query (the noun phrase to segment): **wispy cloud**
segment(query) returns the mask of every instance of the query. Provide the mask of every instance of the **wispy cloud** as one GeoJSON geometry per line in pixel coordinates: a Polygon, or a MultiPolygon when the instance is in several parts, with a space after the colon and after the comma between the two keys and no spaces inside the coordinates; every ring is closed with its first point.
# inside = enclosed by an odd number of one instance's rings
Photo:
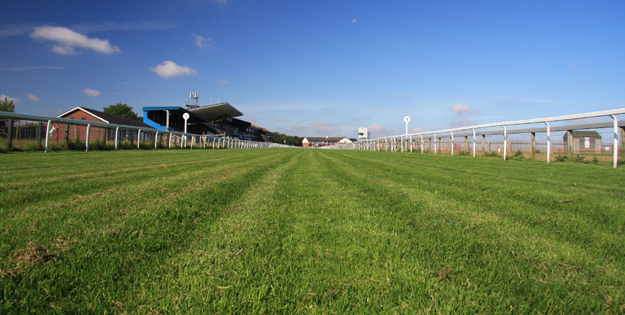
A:
{"type": "Polygon", "coordinates": [[[88,23],[76,24],[71,26],[70,29],[80,33],[87,33],[103,31],[133,31],[156,30],[173,29],[179,27],[177,22],[169,20],[156,20],[152,21],[140,21],[118,22],[88,23]]]}
{"type": "Polygon", "coordinates": [[[217,80],[217,82],[224,84],[229,84],[230,82],[225,79],[220,79],[222,80],[217,80]]]}
{"type": "Polygon", "coordinates": [[[163,78],[170,78],[185,75],[193,75],[197,74],[197,70],[187,67],[189,66],[181,66],[172,61],[168,60],[162,63],[162,64],[150,69],[163,78]]]}
{"type": "Polygon", "coordinates": [[[16,24],[12,25],[5,25],[1,27],[0,28],[0,37],[18,36],[21,35],[25,34],[29,32],[33,29],[33,25],[27,24],[16,24]]]}
{"type": "Polygon", "coordinates": [[[40,101],[40,98],[32,94],[28,93],[27,96],[28,99],[32,101],[36,101],[34,102],[40,101]]]}
{"type": "Polygon", "coordinates": [[[16,97],[10,97],[3,94],[1,95],[0,96],[0,100],[4,101],[5,99],[5,98],[9,101],[14,101],[16,104],[21,102],[20,98],[16,97]]]}
{"type": "Polygon", "coordinates": [[[81,92],[90,96],[95,97],[101,94],[101,92],[99,91],[87,88],[85,89],[81,92]]]}
{"type": "Polygon", "coordinates": [[[196,45],[201,48],[207,48],[211,47],[213,41],[211,40],[213,39],[203,37],[203,36],[193,33],[193,35],[195,38],[196,45]]]}
{"type": "Polygon", "coordinates": [[[466,113],[478,113],[482,112],[481,110],[477,110],[473,109],[468,105],[457,104],[452,106],[449,109],[456,114],[460,115],[466,113]]]}
{"type": "Polygon", "coordinates": [[[329,122],[317,121],[315,121],[309,124],[312,126],[312,129],[318,132],[321,132],[329,134],[340,131],[340,128],[334,124],[329,122]]]}
{"type": "Polygon", "coordinates": [[[500,102],[515,102],[522,101],[516,98],[508,97],[507,98],[499,99],[495,99],[495,101],[500,102]]]}
{"type": "Polygon", "coordinates": [[[357,19],[354,19],[353,18],[352,23],[356,23],[357,21],[357,19]]]}
{"type": "Polygon", "coordinates": [[[210,0],[208,1],[214,2],[218,4],[226,6],[231,4],[234,0],[210,0]]]}
{"type": "Polygon", "coordinates": [[[5,69],[0,68],[0,71],[10,72],[11,71],[21,71],[42,70],[62,70],[66,68],[62,66],[32,66],[30,67],[23,67],[3,68],[5,69]]]}
{"type": "Polygon", "coordinates": [[[463,127],[467,126],[476,125],[478,124],[473,121],[469,120],[453,120],[448,124],[453,128],[463,127]]]}
{"type": "Polygon", "coordinates": [[[116,46],[111,45],[108,40],[104,40],[96,38],[90,38],[85,35],[76,32],[64,27],[42,26],[44,27],[35,27],[29,36],[34,39],[40,39],[52,41],[57,43],[52,50],[57,53],[67,55],[76,53],[73,47],[78,47],[90,49],[101,53],[110,54],[120,52],[120,49],[116,46]]]}

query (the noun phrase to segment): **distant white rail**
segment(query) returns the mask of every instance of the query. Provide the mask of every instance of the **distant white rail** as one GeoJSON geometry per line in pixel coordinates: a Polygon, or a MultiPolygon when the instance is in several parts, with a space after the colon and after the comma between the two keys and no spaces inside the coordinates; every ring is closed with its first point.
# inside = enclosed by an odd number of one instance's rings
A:
{"type": "MultiPolygon", "coordinates": [[[[452,157],[454,153],[453,144],[454,132],[465,131],[471,131],[473,138],[473,157],[476,157],[476,134],[484,135],[493,133],[492,131],[476,132],[477,129],[500,127],[503,133],[504,148],[503,153],[503,159],[506,160],[506,154],[508,131],[507,126],[535,124],[539,123],[546,125],[547,141],[547,163],[551,158],[551,132],[554,127],[550,126],[549,122],[556,122],[587,118],[606,117],[611,117],[613,121],[612,126],[614,134],[613,147],[613,168],[618,167],[619,138],[623,139],[623,129],[619,137],[619,124],[616,116],[625,114],[625,108],[611,110],[594,112],[553,117],[493,123],[447,129],[383,137],[371,140],[366,140],[348,144],[338,144],[331,147],[335,149],[362,150],[369,150],[380,151],[382,146],[386,152],[389,148],[392,151],[404,150],[404,139],[410,141],[410,150],[412,153],[413,145],[413,137],[419,137],[421,146],[421,154],[424,150],[424,144],[423,139],[434,139],[434,153],[437,154],[438,139],[450,137],[452,145],[451,153],[452,157]]],[[[538,128],[533,128],[536,130],[526,129],[534,135],[538,128]]],[[[463,134],[466,140],[468,136],[463,134]]]]}
{"type": "Polygon", "coordinates": [[[50,148],[50,143],[51,127],[53,123],[71,125],[86,126],[85,149],[89,152],[90,131],[91,127],[96,127],[115,130],[115,151],[119,148],[119,130],[133,130],[137,131],[137,149],[140,148],[141,140],[141,133],[152,133],[155,135],[154,148],[157,149],[159,142],[156,140],[159,134],[169,134],[168,144],[170,149],[172,146],[172,135],[180,136],[182,140],[180,145],[186,147],[188,138],[191,138],[191,149],[195,143],[202,143],[204,148],[211,141],[214,149],[216,144],[218,148],[243,149],[285,147],[293,147],[288,145],[268,142],[260,142],[243,140],[232,138],[228,138],[212,135],[203,135],[172,131],[164,131],[151,128],[145,128],[133,126],[103,123],[61,118],[19,114],[7,112],[0,112],[0,118],[4,118],[9,119],[9,129],[8,142],[10,147],[11,139],[11,134],[12,120],[21,120],[47,122],[45,142],[45,152],[49,152],[50,148]]]}

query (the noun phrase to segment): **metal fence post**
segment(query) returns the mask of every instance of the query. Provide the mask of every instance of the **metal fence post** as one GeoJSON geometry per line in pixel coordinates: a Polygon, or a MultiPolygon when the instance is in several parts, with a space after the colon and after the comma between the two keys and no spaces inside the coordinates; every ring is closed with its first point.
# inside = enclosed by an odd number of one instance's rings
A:
{"type": "Polygon", "coordinates": [[[139,129],[137,133],[137,149],[140,149],[140,144],[141,140],[140,135],[141,137],[141,129],[139,129]]]}
{"type": "Polygon", "coordinates": [[[548,122],[543,122],[546,124],[547,128],[547,163],[550,163],[551,147],[550,129],[550,126],[548,122]]]}
{"type": "Polygon", "coordinates": [[[49,145],[50,133],[51,122],[52,121],[48,120],[46,128],[46,132],[45,147],[45,152],[48,153],[49,151],[49,145]]]}
{"type": "Polygon", "coordinates": [[[454,141],[453,132],[450,131],[450,148],[452,158],[454,155],[454,146],[453,139],[454,141]]]}
{"type": "Polygon", "coordinates": [[[473,134],[473,157],[476,157],[476,133],[474,128],[472,128],[473,134]]]}
{"type": "Polygon", "coordinates": [[[119,150],[118,149],[119,133],[119,127],[116,127],[115,132],[115,151],[119,150]]]}
{"type": "Polygon", "coordinates": [[[12,147],[12,143],[13,125],[13,119],[9,119],[8,122],[8,130],[7,135],[8,133],[7,140],[7,147],[10,148],[12,147]]]}
{"type": "Polygon", "coordinates": [[[158,130],[157,132],[156,130],[154,139],[155,143],[155,150],[159,149],[158,148],[158,130]]]}
{"type": "Polygon", "coordinates": [[[614,115],[610,115],[613,119],[613,130],[614,134],[613,147],[613,167],[617,169],[618,163],[618,144],[619,136],[618,123],[617,119],[614,115]]]}
{"type": "Polygon", "coordinates": [[[172,135],[171,131],[169,134],[168,145],[168,149],[171,149],[172,135]]]}
{"type": "Polygon", "coordinates": [[[86,152],[88,152],[89,148],[90,129],[90,124],[87,125],[86,136],[86,152]]]}
{"type": "Polygon", "coordinates": [[[504,130],[504,145],[503,158],[504,162],[506,160],[507,144],[507,131],[506,127],[502,125],[502,126],[504,130]]]}

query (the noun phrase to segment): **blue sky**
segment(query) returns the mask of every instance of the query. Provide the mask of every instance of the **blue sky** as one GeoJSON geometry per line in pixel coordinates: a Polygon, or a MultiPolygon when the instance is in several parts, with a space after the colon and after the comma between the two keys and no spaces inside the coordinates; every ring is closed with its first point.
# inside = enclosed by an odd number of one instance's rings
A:
{"type": "Polygon", "coordinates": [[[304,136],[357,136],[357,127],[369,127],[373,137],[405,133],[404,115],[411,116],[411,131],[442,129],[466,125],[564,115],[625,107],[625,1],[264,1],[242,0],[135,1],[24,1],[4,2],[4,15],[0,27],[0,94],[16,100],[16,112],[53,117],[78,105],[100,110],[111,104],[126,103],[140,113],[143,106],[184,106],[191,92],[199,92],[201,105],[226,101],[243,111],[245,119],[273,131],[304,136]]]}

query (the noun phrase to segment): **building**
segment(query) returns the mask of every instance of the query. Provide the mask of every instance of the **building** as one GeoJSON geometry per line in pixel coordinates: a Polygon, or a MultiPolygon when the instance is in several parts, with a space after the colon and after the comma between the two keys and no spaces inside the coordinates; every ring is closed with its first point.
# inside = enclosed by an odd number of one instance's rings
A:
{"type": "Polygon", "coordinates": [[[364,127],[360,127],[358,130],[358,141],[364,140],[368,140],[370,136],[370,133],[368,132],[368,128],[364,127]]]}
{"type": "Polygon", "coordinates": [[[187,121],[187,132],[197,134],[209,134],[245,140],[258,141],[270,141],[274,138],[270,131],[238,118],[244,114],[227,102],[220,103],[205,106],[187,105],[188,109],[177,106],[163,107],[143,107],[143,119],[145,123],[156,129],[166,131],[176,131],[183,132],[185,121],[182,114],[189,113],[189,118],[187,121]]]}
{"type": "Polygon", "coordinates": [[[353,142],[349,138],[345,137],[331,137],[327,136],[325,137],[305,137],[302,141],[302,147],[319,147],[340,144],[348,144],[353,142]]]}
{"type": "MultiPolygon", "coordinates": [[[[63,118],[111,124],[131,126],[139,127],[153,130],[154,128],[140,121],[122,117],[83,107],[78,106],[56,117],[63,118]]],[[[86,126],[71,125],[67,124],[52,123],[52,139],[58,142],[65,141],[72,141],[76,140],[85,141],[87,128],[86,126]]],[[[114,141],[115,137],[115,128],[109,128],[91,127],[89,138],[90,141],[114,141]]],[[[123,131],[122,137],[131,137],[129,131],[123,131]]]]}
{"type": "Polygon", "coordinates": [[[566,133],[563,138],[564,143],[566,148],[572,149],[572,154],[600,154],[602,153],[601,149],[602,139],[601,135],[596,131],[585,131],[571,130],[566,133]],[[569,140],[570,138],[573,144],[569,144],[569,140]]]}

